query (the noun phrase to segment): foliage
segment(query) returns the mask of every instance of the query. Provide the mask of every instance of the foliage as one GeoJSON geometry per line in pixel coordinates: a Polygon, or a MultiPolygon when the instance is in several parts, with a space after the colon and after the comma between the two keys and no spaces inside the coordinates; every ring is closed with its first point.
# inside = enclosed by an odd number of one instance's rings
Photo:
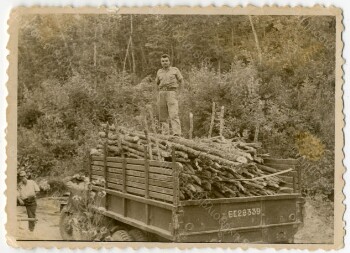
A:
{"type": "Polygon", "coordinates": [[[304,190],[307,195],[313,196],[320,196],[326,199],[334,200],[334,152],[332,151],[326,150],[323,155],[319,159],[315,161],[309,160],[306,158],[301,158],[300,166],[302,171],[303,184],[304,190]]]}
{"type": "Polygon", "coordinates": [[[298,133],[297,136],[296,141],[296,145],[298,149],[300,155],[307,157],[309,160],[316,161],[320,159],[321,159],[324,154],[324,146],[319,139],[309,133],[303,133],[305,132],[301,133],[298,133]]]}
{"type": "Polygon", "coordinates": [[[67,226],[77,237],[76,239],[91,241],[99,241],[104,240],[109,236],[109,229],[107,229],[108,224],[106,224],[105,217],[103,214],[104,208],[98,206],[102,205],[101,204],[106,194],[104,191],[97,192],[91,191],[84,191],[79,194],[76,194],[72,196],[68,206],[69,206],[69,210],[65,210],[72,214],[67,221],[67,226]],[[99,207],[98,209],[93,208],[94,206],[99,207]]]}

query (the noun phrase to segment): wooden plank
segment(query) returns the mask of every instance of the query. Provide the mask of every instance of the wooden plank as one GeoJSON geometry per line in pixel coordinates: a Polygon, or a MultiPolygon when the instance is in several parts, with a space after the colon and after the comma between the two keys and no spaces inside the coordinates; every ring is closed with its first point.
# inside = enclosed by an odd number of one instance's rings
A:
{"type": "MultiPolygon", "coordinates": [[[[163,193],[164,194],[173,195],[173,190],[171,189],[159,187],[160,186],[149,185],[149,189],[155,192],[163,193]]],[[[145,183],[130,181],[127,180],[126,182],[126,186],[134,187],[140,189],[144,189],[146,188],[146,184],[145,183]]],[[[123,186],[123,180],[118,178],[108,178],[107,181],[108,182],[114,183],[123,186]]]]}
{"type": "MultiPolygon", "coordinates": [[[[172,182],[172,177],[170,176],[158,174],[152,173],[150,173],[149,176],[150,179],[161,180],[165,181],[169,181],[172,182]]],[[[128,170],[126,171],[126,175],[134,176],[139,177],[145,178],[145,172],[136,171],[128,170]]],[[[114,173],[121,174],[121,169],[111,168],[109,168],[109,172],[114,173]]]]}
{"type": "Polygon", "coordinates": [[[98,180],[102,180],[103,178],[103,176],[95,175],[92,174],[91,177],[91,179],[98,180]]]}
{"type": "Polygon", "coordinates": [[[173,201],[173,196],[168,195],[164,194],[151,191],[149,193],[151,198],[163,200],[171,202],[173,201]]]}
{"type": "Polygon", "coordinates": [[[293,182],[290,183],[288,182],[284,183],[283,183],[282,187],[288,187],[293,189],[293,182]]]}
{"type": "Polygon", "coordinates": [[[281,178],[282,180],[290,183],[293,182],[293,177],[291,176],[278,175],[277,177],[281,178]]]}
{"type": "MultiPolygon", "coordinates": [[[[94,165],[103,166],[103,162],[99,161],[93,161],[92,164],[94,165]]],[[[116,165],[111,167],[121,168],[122,168],[122,162],[118,163],[113,163],[116,165]]],[[[108,166],[110,167],[112,166],[108,166]]]]}
{"type": "Polygon", "coordinates": [[[292,165],[296,165],[298,164],[298,160],[294,159],[279,159],[269,158],[265,158],[264,161],[264,163],[279,164],[292,165]]]}
{"type": "MultiPolygon", "coordinates": [[[[165,181],[157,179],[149,179],[149,184],[154,186],[158,186],[170,189],[173,189],[173,183],[170,181],[165,181]]],[[[136,182],[141,183],[145,183],[145,178],[132,176],[130,175],[126,175],[126,181],[136,182]]],[[[107,180],[113,182],[111,179],[123,179],[122,175],[109,173],[107,180]]]]}
{"type": "Polygon", "coordinates": [[[97,175],[102,176],[102,179],[104,175],[103,171],[96,170],[92,169],[91,173],[92,171],[92,175],[97,175]]]}
{"type": "MultiPolygon", "coordinates": [[[[164,175],[172,175],[173,173],[174,172],[170,169],[163,168],[151,166],[149,168],[149,172],[154,173],[156,173],[164,175]]],[[[144,164],[142,165],[128,164],[127,162],[126,167],[127,171],[128,170],[145,171],[145,166],[144,164]]],[[[123,164],[121,163],[107,162],[107,166],[111,168],[123,168],[123,164]]],[[[103,165],[103,162],[99,161],[95,161],[94,160],[93,165],[103,165]]]]}
{"type": "MultiPolygon", "coordinates": [[[[151,173],[155,173],[165,175],[172,175],[173,173],[173,171],[172,170],[158,167],[149,166],[149,172],[151,173]]],[[[139,165],[127,164],[127,170],[145,171],[145,165],[139,165]]],[[[111,164],[110,165],[112,168],[111,164]]]]}
{"type": "Polygon", "coordinates": [[[98,171],[103,171],[103,166],[99,166],[93,165],[92,164],[91,169],[98,171]]]}
{"type": "MultiPolygon", "coordinates": [[[[157,174],[150,173],[149,177],[151,181],[152,180],[150,184],[158,186],[160,186],[168,188],[172,188],[172,186],[173,178],[169,176],[157,174]],[[159,183],[156,182],[159,181],[159,183]]],[[[132,171],[126,171],[126,173],[127,177],[131,176],[136,177],[143,179],[145,178],[144,176],[144,172],[132,171]]],[[[111,177],[117,177],[122,176],[122,174],[121,170],[117,171],[113,168],[112,171],[110,167],[108,175],[107,176],[107,180],[111,177]]],[[[103,176],[103,172],[101,171],[92,169],[92,175],[98,175],[103,176]]]]}
{"type": "MultiPolygon", "coordinates": [[[[293,175],[293,171],[288,171],[290,172],[286,172],[280,175],[276,175],[279,176],[285,176],[292,177],[293,175]]],[[[282,170],[281,169],[281,171],[282,171],[282,170]]]]}
{"type": "MultiPolygon", "coordinates": [[[[167,162],[154,160],[149,160],[150,167],[151,166],[157,167],[172,168],[171,162],[167,162]]],[[[141,159],[125,158],[128,164],[143,165],[145,160],[141,159]]],[[[122,163],[122,158],[118,157],[107,157],[107,161],[111,162],[122,163]]],[[[93,161],[103,161],[103,157],[94,155],[92,158],[93,161]]]]}
{"type": "Polygon", "coordinates": [[[123,179],[121,178],[116,178],[108,177],[107,182],[109,182],[121,185],[122,187],[123,185],[123,179]]]}
{"type": "Polygon", "coordinates": [[[264,165],[271,167],[278,170],[284,170],[292,168],[295,169],[295,166],[294,165],[282,164],[275,164],[265,163],[264,165]]]}
{"type": "MultiPolygon", "coordinates": [[[[160,193],[165,194],[172,196],[173,194],[173,190],[165,188],[163,188],[156,186],[149,185],[149,190],[152,191],[160,193]]],[[[127,186],[129,186],[141,189],[145,189],[146,184],[134,182],[127,182],[127,186]]]]}
{"type": "MultiPolygon", "coordinates": [[[[123,169],[121,168],[114,168],[108,167],[108,172],[112,173],[121,174],[122,176],[123,172],[123,169]]],[[[128,172],[126,169],[126,174],[128,172]]]]}
{"type": "MultiPolygon", "coordinates": [[[[173,185],[172,182],[168,181],[159,180],[151,179],[150,177],[149,181],[149,185],[154,186],[165,187],[163,188],[173,189],[173,185]]],[[[127,181],[137,182],[141,183],[145,183],[145,179],[143,178],[131,176],[127,176],[127,181]]]]}
{"type": "MultiPolygon", "coordinates": [[[[149,191],[149,196],[152,198],[169,201],[170,203],[173,199],[173,197],[169,195],[164,194],[151,191],[149,191]]],[[[127,186],[126,188],[127,192],[136,194],[142,196],[144,196],[145,192],[145,190],[141,189],[134,188],[134,187],[127,186]]],[[[117,190],[122,191],[122,186],[117,184],[111,183],[107,183],[107,186],[112,189],[116,189],[117,190]]]]}

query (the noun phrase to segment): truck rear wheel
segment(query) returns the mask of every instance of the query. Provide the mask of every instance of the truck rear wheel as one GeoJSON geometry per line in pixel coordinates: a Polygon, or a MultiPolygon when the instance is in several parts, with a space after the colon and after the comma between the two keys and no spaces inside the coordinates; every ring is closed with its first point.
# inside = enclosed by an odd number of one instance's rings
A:
{"type": "Polygon", "coordinates": [[[138,229],[132,229],[129,231],[129,235],[132,237],[132,241],[141,242],[149,241],[148,240],[148,239],[145,233],[138,229]]]}
{"type": "Polygon", "coordinates": [[[132,241],[132,239],[130,235],[129,235],[127,231],[123,230],[119,230],[114,233],[113,234],[111,237],[111,241],[132,241]]]}

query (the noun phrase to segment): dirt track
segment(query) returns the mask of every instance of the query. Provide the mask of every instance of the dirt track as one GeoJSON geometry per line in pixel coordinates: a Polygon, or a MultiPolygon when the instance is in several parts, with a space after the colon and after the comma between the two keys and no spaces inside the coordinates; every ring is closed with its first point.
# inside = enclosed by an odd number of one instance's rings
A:
{"type": "MultiPolygon", "coordinates": [[[[38,199],[38,203],[36,215],[37,215],[38,221],[36,224],[34,232],[30,232],[28,229],[28,221],[18,221],[18,240],[61,240],[59,229],[59,219],[60,215],[59,210],[59,202],[54,200],[46,199],[38,199]]],[[[17,206],[17,217],[25,218],[27,217],[26,208],[22,206],[17,206]]]]}
{"type": "Polygon", "coordinates": [[[333,239],[334,225],[332,210],[333,208],[330,203],[320,204],[314,201],[308,200],[305,204],[305,213],[306,215],[303,228],[301,228],[295,236],[295,243],[333,243],[333,239]]]}
{"type": "MultiPolygon", "coordinates": [[[[332,243],[333,237],[333,217],[329,213],[330,206],[320,206],[312,201],[307,201],[305,206],[306,214],[305,223],[304,227],[299,230],[295,237],[295,243],[332,243]]],[[[46,199],[39,199],[38,202],[37,215],[38,221],[34,232],[29,232],[28,227],[28,223],[25,221],[18,221],[18,239],[27,240],[62,240],[59,231],[59,202],[45,198],[46,199]]],[[[19,206],[17,209],[17,217],[27,217],[25,207],[19,206]]]]}

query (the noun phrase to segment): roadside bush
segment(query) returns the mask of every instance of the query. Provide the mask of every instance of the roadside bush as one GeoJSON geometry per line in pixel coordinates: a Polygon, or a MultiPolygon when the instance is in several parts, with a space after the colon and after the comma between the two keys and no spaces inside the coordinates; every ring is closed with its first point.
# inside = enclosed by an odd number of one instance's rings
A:
{"type": "Polygon", "coordinates": [[[52,154],[42,143],[41,140],[42,137],[33,129],[27,129],[23,127],[18,127],[18,148],[17,152],[18,162],[18,166],[17,170],[24,170],[29,173],[32,177],[43,176],[48,175],[51,170],[54,166],[56,160],[52,154]]]}
{"type": "Polygon", "coordinates": [[[26,103],[18,107],[18,121],[19,125],[27,128],[31,128],[37,123],[38,119],[42,114],[37,105],[29,102],[30,103],[26,103]]]}
{"type": "Polygon", "coordinates": [[[334,151],[326,150],[322,156],[317,160],[310,160],[304,157],[300,158],[300,164],[302,171],[303,190],[305,194],[311,196],[311,197],[320,196],[325,199],[328,199],[333,201],[334,197],[334,151]]]}
{"type": "MultiPolygon", "coordinates": [[[[194,115],[194,134],[197,136],[207,135],[209,130],[212,107],[212,102],[216,103],[217,111],[221,106],[225,106],[225,121],[235,121],[234,125],[225,124],[225,130],[229,138],[237,133],[241,133],[244,129],[253,130],[252,126],[254,126],[259,117],[257,117],[259,112],[256,110],[258,101],[254,97],[259,86],[259,81],[257,77],[257,71],[254,66],[246,65],[241,62],[236,62],[231,71],[220,74],[208,67],[194,68],[188,73],[189,79],[186,89],[180,92],[180,109],[182,112],[182,122],[186,131],[189,123],[188,116],[191,111],[194,115]]],[[[214,134],[218,133],[216,128],[214,134]]]]}

